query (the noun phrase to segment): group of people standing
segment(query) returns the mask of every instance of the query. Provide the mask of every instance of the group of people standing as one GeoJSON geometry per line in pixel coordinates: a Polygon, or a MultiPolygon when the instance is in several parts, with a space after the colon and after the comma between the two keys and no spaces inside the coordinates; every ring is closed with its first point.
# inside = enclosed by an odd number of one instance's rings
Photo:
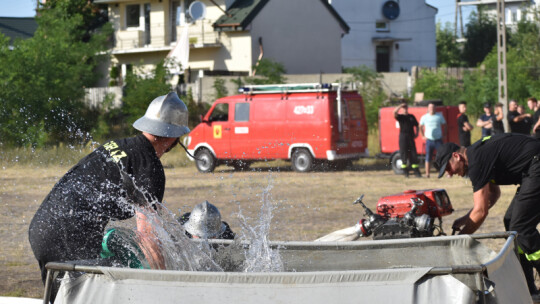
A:
{"type": "MultiPolygon", "coordinates": [[[[433,154],[443,143],[443,136],[446,132],[446,122],[444,117],[435,111],[435,103],[428,104],[427,113],[422,116],[419,123],[413,114],[409,114],[407,103],[402,103],[394,109],[394,116],[400,127],[399,143],[400,155],[402,160],[401,169],[407,178],[411,168],[416,176],[420,177],[418,156],[414,140],[420,134],[425,142],[425,176],[429,178],[433,154]]],[[[529,97],[526,102],[529,108],[535,114],[525,113],[525,109],[514,100],[510,101],[507,117],[511,133],[526,134],[540,139],[540,106],[535,97],[529,97]]],[[[503,121],[504,115],[502,103],[497,103],[494,107],[489,103],[485,103],[483,107],[484,113],[477,119],[476,126],[481,128],[483,137],[505,133],[503,121]]],[[[467,114],[467,103],[463,101],[458,104],[459,113],[457,117],[458,133],[460,145],[466,147],[471,146],[471,132],[474,127],[469,121],[467,114]]]]}
{"type": "MultiPolygon", "coordinates": [[[[537,138],[540,138],[540,108],[536,98],[532,97],[527,99],[527,107],[534,112],[534,114],[526,113],[524,105],[519,105],[514,99],[509,102],[507,117],[510,129],[509,132],[519,134],[532,135],[537,138]]],[[[495,109],[492,113],[492,106],[488,103],[484,103],[484,114],[479,117],[476,125],[482,128],[482,137],[505,133],[504,126],[502,121],[504,117],[503,110],[503,104],[499,103],[495,105],[495,109]]],[[[460,140],[461,146],[468,146],[463,143],[460,140]]],[[[460,127],[460,137],[462,130],[460,125],[460,127]]],[[[460,110],[460,113],[465,113],[460,110]]]]}

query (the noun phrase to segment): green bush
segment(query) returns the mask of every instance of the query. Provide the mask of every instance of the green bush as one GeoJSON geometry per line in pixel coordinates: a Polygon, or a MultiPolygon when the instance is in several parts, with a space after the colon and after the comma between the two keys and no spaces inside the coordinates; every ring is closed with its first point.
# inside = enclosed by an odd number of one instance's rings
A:
{"type": "Polygon", "coordinates": [[[378,125],[378,116],[379,110],[388,97],[383,91],[381,81],[382,75],[371,69],[365,66],[360,66],[358,67],[354,67],[344,68],[344,72],[352,74],[352,77],[345,81],[357,83],[358,89],[358,93],[363,97],[368,125],[369,129],[377,129],[378,125]]]}

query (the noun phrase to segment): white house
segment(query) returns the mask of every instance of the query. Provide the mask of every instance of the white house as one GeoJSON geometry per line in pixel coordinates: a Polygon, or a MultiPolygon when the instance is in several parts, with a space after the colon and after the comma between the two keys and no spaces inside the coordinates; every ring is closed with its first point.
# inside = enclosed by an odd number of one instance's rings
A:
{"type": "MultiPolygon", "coordinates": [[[[511,28],[515,28],[520,21],[525,20],[534,21],[534,16],[531,10],[536,8],[538,11],[540,8],[540,0],[536,3],[532,0],[504,0],[505,8],[505,24],[511,28]]],[[[497,13],[497,0],[460,0],[457,4],[461,6],[472,5],[486,5],[489,13],[495,17],[496,17],[497,13]]]]}
{"type": "Polygon", "coordinates": [[[436,35],[435,16],[437,12],[436,8],[425,3],[425,0],[371,0],[367,1],[351,0],[329,0],[332,5],[350,27],[350,32],[342,40],[342,66],[351,67],[364,65],[380,72],[389,72],[410,71],[412,66],[423,66],[432,67],[436,66],[436,35]]]}
{"type": "Polygon", "coordinates": [[[206,8],[204,18],[193,22],[187,10],[194,1],[190,0],[94,0],[95,4],[108,5],[109,18],[115,28],[115,42],[112,51],[114,66],[120,67],[124,75],[131,65],[150,67],[166,57],[180,39],[183,26],[188,25],[189,45],[189,62],[186,68],[190,71],[189,75],[197,75],[201,71],[211,74],[234,74],[249,75],[259,58],[269,58],[284,65],[288,73],[337,73],[341,71],[341,39],[348,32],[349,27],[326,0],[200,0],[206,8]]]}

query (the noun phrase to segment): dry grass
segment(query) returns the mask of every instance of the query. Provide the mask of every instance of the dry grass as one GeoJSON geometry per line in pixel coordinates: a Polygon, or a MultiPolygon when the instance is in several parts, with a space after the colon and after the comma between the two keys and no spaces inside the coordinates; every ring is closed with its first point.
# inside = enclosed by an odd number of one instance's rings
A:
{"type": "MultiPolygon", "coordinates": [[[[253,165],[255,171],[245,172],[235,172],[229,167],[219,166],[214,174],[202,174],[197,172],[193,163],[188,160],[181,149],[176,149],[163,157],[162,161],[166,169],[167,181],[165,200],[167,208],[175,214],[188,211],[196,204],[206,199],[219,207],[224,219],[228,221],[234,231],[240,231],[239,212],[253,224],[257,223],[262,200],[269,200],[275,207],[271,224],[270,240],[312,240],[338,229],[354,225],[363,215],[363,209],[350,205],[360,194],[365,194],[364,202],[373,209],[379,197],[413,189],[443,188],[447,190],[456,211],[444,219],[443,228],[447,233],[451,233],[451,224],[455,218],[466,213],[472,204],[472,188],[468,180],[459,178],[447,179],[407,179],[393,174],[386,160],[363,159],[357,162],[352,170],[340,172],[317,172],[305,174],[292,173],[289,162],[281,161],[257,163],[253,165]]],[[[28,226],[40,203],[60,177],[74,164],[92,150],[90,146],[77,148],[61,146],[37,151],[20,149],[0,152],[0,249],[0,277],[4,278],[0,284],[0,296],[10,296],[41,297],[43,289],[37,264],[30,249],[27,236],[28,226]]],[[[511,186],[503,187],[500,203],[493,208],[490,215],[479,232],[503,231],[502,216],[516,188],[511,186]]],[[[371,155],[379,154],[378,132],[371,132],[369,138],[369,148],[371,155]]],[[[496,249],[500,244],[489,244],[496,249]]]]}
{"type": "MultiPolygon", "coordinates": [[[[256,171],[246,172],[235,172],[223,165],[213,174],[199,174],[192,163],[182,167],[170,166],[166,168],[167,182],[165,198],[166,205],[171,212],[178,214],[178,210],[189,211],[197,203],[207,200],[219,207],[225,220],[229,222],[233,230],[240,231],[239,211],[252,223],[257,223],[262,200],[267,199],[276,207],[271,224],[270,240],[313,240],[335,230],[351,226],[363,216],[361,207],[350,205],[360,194],[365,194],[364,202],[373,209],[379,197],[396,193],[409,189],[443,188],[447,190],[456,211],[450,216],[444,218],[443,227],[447,233],[451,233],[451,224],[455,218],[466,213],[472,204],[472,189],[469,181],[461,178],[426,179],[406,178],[394,175],[385,162],[369,160],[357,162],[352,170],[340,172],[315,172],[307,174],[299,174],[291,171],[288,163],[282,161],[255,164],[256,171]]],[[[27,231],[30,220],[41,202],[57,180],[67,171],[68,166],[33,167],[16,164],[2,169],[0,180],[0,238],[2,242],[0,258],[0,277],[5,278],[0,285],[0,295],[17,295],[35,297],[42,296],[42,286],[38,269],[28,243],[27,231]]],[[[502,216],[515,190],[511,185],[502,188],[503,194],[500,203],[493,208],[489,217],[479,232],[503,231],[502,216]]],[[[175,163],[183,161],[166,158],[175,158],[175,154],[164,156],[164,163],[175,163]]]]}

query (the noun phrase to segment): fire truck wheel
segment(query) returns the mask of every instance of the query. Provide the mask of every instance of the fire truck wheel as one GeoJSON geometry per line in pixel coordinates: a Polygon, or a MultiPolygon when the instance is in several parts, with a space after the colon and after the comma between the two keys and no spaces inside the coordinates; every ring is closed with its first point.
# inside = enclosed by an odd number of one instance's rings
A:
{"type": "Polygon", "coordinates": [[[399,152],[394,152],[391,157],[391,165],[394,172],[394,173],[399,175],[403,174],[403,172],[401,168],[402,162],[402,160],[399,152]]]}
{"type": "Polygon", "coordinates": [[[212,172],[215,168],[217,163],[215,158],[209,150],[205,149],[201,149],[196,152],[195,157],[197,158],[196,163],[197,170],[203,173],[208,173],[212,172]]]}
{"type": "Polygon", "coordinates": [[[308,172],[311,170],[313,163],[313,158],[308,150],[304,149],[298,149],[293,152],[293,153],[291,161],[292,161],[292,167],[294,171],[299,172],[308,172]]]}

